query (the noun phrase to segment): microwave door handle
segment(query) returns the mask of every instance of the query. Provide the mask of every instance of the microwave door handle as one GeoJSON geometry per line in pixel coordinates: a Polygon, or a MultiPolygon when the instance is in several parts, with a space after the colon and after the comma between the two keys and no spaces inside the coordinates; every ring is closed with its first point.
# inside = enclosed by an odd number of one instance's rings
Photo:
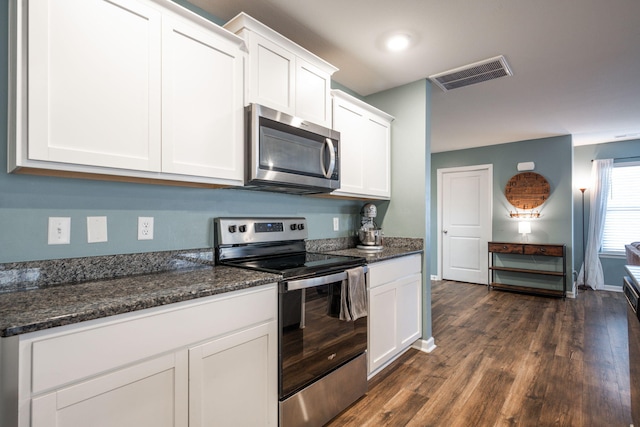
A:
{"type": "Polygon", "coordinates": [[[334,172],[335,164],[335,148],[330,138],[326,138],[323,147],[323,153],[327,146],[330,151],[330,159],[328,171],[325,167],[324,162],[324,156],[321,157],[321,165],[323,173],[326,178],[330,178],[334,172]]]}

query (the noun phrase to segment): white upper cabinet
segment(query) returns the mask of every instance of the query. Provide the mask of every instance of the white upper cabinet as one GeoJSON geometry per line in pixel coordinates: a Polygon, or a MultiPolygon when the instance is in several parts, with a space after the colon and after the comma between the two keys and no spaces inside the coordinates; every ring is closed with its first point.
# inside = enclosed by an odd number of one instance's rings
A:
{"type": "Polygon", "coordinates": [[[161,15],[159,11],[137,1],[119,0],[113,2],[77,0],[73,1],[48,1],[28,2],[28,159],[151,171],[160,171],[160,76],[160,37],[161,15]]]}
{"type": "Polygon", "coordinates": [[[244,38],[248,46],[248,69],[245,82],[245,104],[257,103],[320,125],[331,127],[331,75],[338,69],[246,14],[240,13],[223,27],[244,38]]]}
{"type": "Polygon", "coordinates": [[[393,117],[339,90],[333,90],[333,128],[340,132],[341,183],[340,189],[331,193],[332,195],[378,199],[387,199],[391,198],[390,163],[391,125],[393,117]]]}
{"type": "Polygon", "coordinates": [[[9,171],[21,168],[86,173],[231,185],[243,184],[243,81],[244,41],[226,30],[168,0],[43,0],[39,1],[13,0],[11,4],[10,101],[9,171]]]}
{"type": "Polygon", "coordinates": [[[162,172],[235,180],[243,180],[243,119],[243,55],[236,44],[228,42],[212,32],[180,17],[166,17],[163,22],[162,67],[162,172]]]}

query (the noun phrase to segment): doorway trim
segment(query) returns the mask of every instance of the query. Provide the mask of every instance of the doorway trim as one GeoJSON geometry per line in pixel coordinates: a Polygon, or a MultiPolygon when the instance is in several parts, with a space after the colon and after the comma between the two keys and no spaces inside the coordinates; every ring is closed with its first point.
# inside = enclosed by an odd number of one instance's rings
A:
{"type": "Polygon", "coordinates": [[[436,224],[437,244],[437,272],[435,276],[431,275],[433,280],[442,280],[443,264],[442,266],[443,258],[442,254],[443,248],[442,234],[443,196],[443,175],[447,173],[466,172],[480,170],[487,170],[488,174],[489,208],[490,212],[489,217],[489,224],[490,234],[492,237],[493,207],[493,164],[483,164],[479,165],[475,165],[458,167],[440,168],[437,169],[437,210],[436,214],[437,218],[436,224]]]}

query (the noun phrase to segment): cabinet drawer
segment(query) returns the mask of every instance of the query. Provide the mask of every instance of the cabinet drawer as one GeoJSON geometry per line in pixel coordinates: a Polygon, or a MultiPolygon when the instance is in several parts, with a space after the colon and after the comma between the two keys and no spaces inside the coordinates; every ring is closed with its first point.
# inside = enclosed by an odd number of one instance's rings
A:
{"type": "Polygon", "coordinates": [[[421,254],[415,254],[371,264],[369,265],[368,282],[370,288],[382,285],[412,274],[422,272],[421,254]]]}
{"type": "Polygon", "coordinates": [[[499,253],[518,254],[523,254],[523,245],[519,244],[503,243],[489,243],[489,252],[499,253]]]}
{"type": "Polygon", "coordinates": [[[525,245],[524,250],[524,255],[539,255],[559,257],[563,257],[563,247],[559,246],[541,245],[525,245]]]}

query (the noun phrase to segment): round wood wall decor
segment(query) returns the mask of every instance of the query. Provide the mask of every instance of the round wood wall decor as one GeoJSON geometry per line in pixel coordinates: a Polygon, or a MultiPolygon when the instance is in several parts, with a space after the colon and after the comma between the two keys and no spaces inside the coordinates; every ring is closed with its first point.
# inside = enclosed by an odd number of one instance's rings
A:
{"type": "Polygon", "coordinates": [[[533,172],[524,172],[513,176],[508,182],[505,189],[505,194],[508,201],[515,207],[521,209],[533,209],[543,204],[548,199],[550,192],[550,186],[547,180],[542,176],[533,172]]]}

